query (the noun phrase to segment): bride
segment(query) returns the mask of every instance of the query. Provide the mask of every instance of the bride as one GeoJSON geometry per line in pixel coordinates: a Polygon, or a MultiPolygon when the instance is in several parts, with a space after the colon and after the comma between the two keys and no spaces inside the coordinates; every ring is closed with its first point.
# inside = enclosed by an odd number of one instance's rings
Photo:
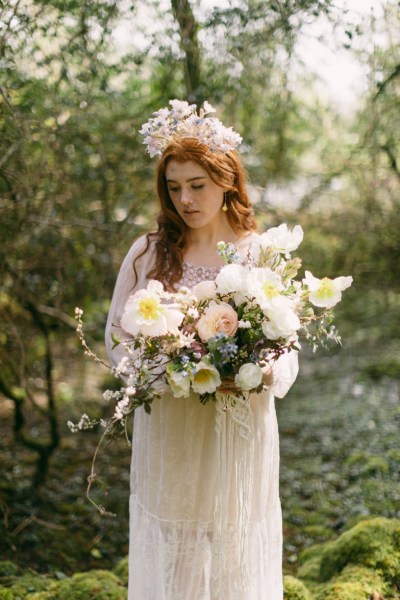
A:
{"type": "MultiPolygon", "coordinates": [[[[297,353],[293,351],[278,359],[264,375],[264,392],[250,395],[249,403],[229,407],[218,402],[202,405],[194,392],[184,398],[175,398],[167,388],[160,400],[153,403],[151,416],[139,408],[135,415],[131,470],[129,576],[128,600],[282,600],[282,521],[279,494],[279,442],[274,397],[283,397],[294,381],[298,372],[297,353]]],[[[241,140],[239,135],[208,115],[213,109],[207,102],[198,116],[195,106],[173,99],[169,108],[161,109],[142,127],[149,153],[157,158],[157,188],[160,205],[157,230],[141,237],[134,242],[123,263],[115,287],[106,329],[107,351],[113,363],[118,364],[123,352],[120,346],[112,349],[111,333],[125,339],[119,324],[128,295],[146,286],[149,279],[157,279],[173,292],[183,285],[191,288],[201,281],[215,279],[224,262],[215,252],[219,240],[236,244],[243,259],[257,236],[251,205],[246,189],[245,174],[236,148],[241,140]]],[[[222,387],[220,392],[229,393],[229,389],[222,387]]]]}

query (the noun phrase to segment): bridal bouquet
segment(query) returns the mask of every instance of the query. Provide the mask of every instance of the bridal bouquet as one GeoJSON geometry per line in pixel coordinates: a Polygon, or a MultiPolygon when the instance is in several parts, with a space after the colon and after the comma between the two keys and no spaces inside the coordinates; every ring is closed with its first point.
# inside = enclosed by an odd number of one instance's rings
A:
{"type": "MultiPolygon", "coordinates": [[[[284,353],[299,350],[298,336],[302,334],[312,342],[314,349],[326,339],[340,340],[332,323],[333,316],[332,309],[341,299],[341,292],[351,285],[352,277],[325,278],[319,280],[306,270],[303,280],[295,280],[301,264],[300,259],[290,257],[304,238],[302,228],[297,225],[292,231],[284,224],[262,233],[243,259],[234,244],[219,242],[217,249],[225,263],[215,280],[199,282],[192,290],[183,287],[176,293],[167,292],[159,281],[151,280],[146,287],[128,297],[121,320],[121,328],[128,334],[126,342],[113,338],[114,346],[120,345],[123,349],[123,356],[119,364],[112,371],[126,383],[118,391],[105,391],[104,398],[115,403],[114,415],[106,421],[101,421],[108,437],[125,430],[128,417],[141,405],[150,414],[152,402],[169,389],[176,398],[185,397],[193,390],[203,403],[216,398],[216,394],[232,394],[245,401],[251,392],[260,392],[263,388],[263,374],[273,367],[274,362],[284,353]]],[[[72,431],[90,428],[98,423],[84,414],[78,424],[68,423],[72,431]]],[[[78,328],[82,342],[88,351],[82,329],[82,311],[77,309],[78,328]]]]}

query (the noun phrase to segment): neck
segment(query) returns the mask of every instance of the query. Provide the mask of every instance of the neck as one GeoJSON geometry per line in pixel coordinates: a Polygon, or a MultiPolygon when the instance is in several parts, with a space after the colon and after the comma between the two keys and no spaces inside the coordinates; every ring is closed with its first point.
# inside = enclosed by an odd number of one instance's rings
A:
{"type": "Polygon", "coordinates": [[[210,223],[206,226],[201,228],[190,228],[188,234],[188,247],[205,248],[215,248],[217,243],[222,240],[226,242],[234,242],[238,239],[238,235],[234,231],[230,225],[225,215],[222,215],[221,219],[216,222],[210,223]]]}

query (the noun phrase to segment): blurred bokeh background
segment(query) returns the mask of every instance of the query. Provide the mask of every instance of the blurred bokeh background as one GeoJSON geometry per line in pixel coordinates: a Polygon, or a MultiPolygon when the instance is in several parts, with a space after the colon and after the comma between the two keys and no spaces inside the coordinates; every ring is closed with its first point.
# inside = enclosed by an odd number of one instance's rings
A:
{"type": "Polygon", "coordinates": [[[43,572],[66,573],[97,567],[110,568],[127,553],[128,527],[127,507],[130,451],[123,441],[102,449],[97,471],[107,478],[95,497],[118,517],[101,517],[85,499],[86,479],[100,431],[71,434],[65,423],[84,412],[99,416],[108,414],[101,392],[114,382],[109,372],[85,356],[75,333],[74,307],[82,307],[88,340],[104,358],[103,330],[114,283],[123,256],[136,236],[153,228],[157,209],[153,162],[146,154],[138,130],[153,112],[175,97],[199,103],[206,99],[217,108],[217,116],[243,134],[242,150],[260,230],[283,223],[302,225],[306,236],[297,254],[316,276],[353,275],[354,283],[335,313],[343,344],[314,354],[304,345],[298,382],[277,408],[281,434],[281,488],[284,517],[284,571],[295,571],[300,549],[331,538],[369,514],[400,518],[400,266],[400,46],[400,14],[398,1],[288,0],[5,0],[0,5],[0,452],[0,557],[43,572]]]}

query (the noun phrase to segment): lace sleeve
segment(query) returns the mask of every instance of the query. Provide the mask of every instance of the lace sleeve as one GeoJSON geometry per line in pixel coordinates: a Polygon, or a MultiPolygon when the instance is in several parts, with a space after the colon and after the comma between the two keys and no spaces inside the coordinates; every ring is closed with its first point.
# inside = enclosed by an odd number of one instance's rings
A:
{"type": "Polygon", "coordinates": [[[137,239],[133,244],[127,254],[123,262],[118,275],[112,299],[107,321],[105,333],[105,343],[107,353],[113,365],[117,366],[121,359],[125,354],[123,347],[119,346],[113,349],[112,334],[116,335],[121,341],[127,340],[130,336],[121,329],[120,325],[120,321],[126,301],[131,294],[145,286],[147,282],[146,275],[150,267],[151,257],[151,253],[150,246],[146,253],[136,261],[135,265],[138,277],[136,283],[133,267],[134,260],[146,247],[146,236],[144,235],[137,239]]]}

